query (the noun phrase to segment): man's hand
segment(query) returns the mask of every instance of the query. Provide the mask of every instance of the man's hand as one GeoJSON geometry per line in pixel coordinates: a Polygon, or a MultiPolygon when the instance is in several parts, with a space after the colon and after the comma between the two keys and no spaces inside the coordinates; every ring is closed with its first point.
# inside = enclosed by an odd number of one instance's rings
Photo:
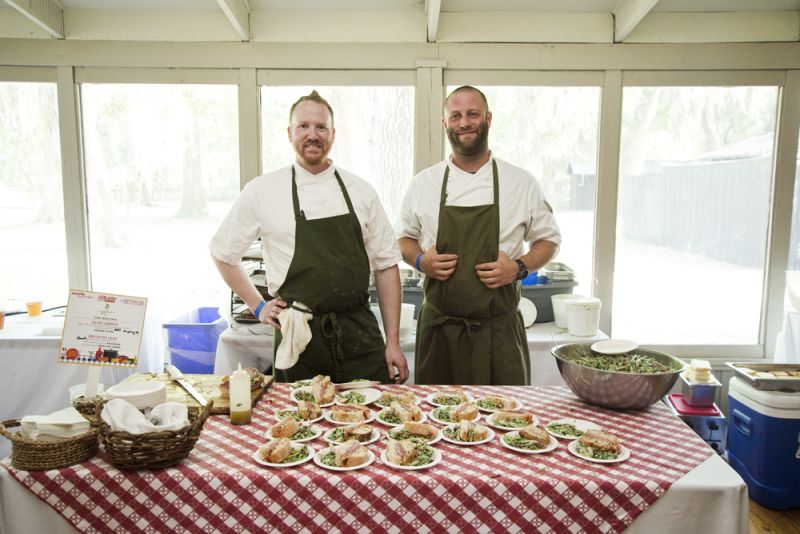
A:
{"type": "Polygon", "coordinates": [[[279,314],[288,306],[287,302],[279,298],[275,298],[267,302],[265,306],[262,309],[258,318],[261,323],[264,323],[272,326],[279,330],[281,327],[278,318],[279,314]]]}
{"type": "Polygon", "coordinates": [[[478,277],[485,286],[491,289],[495,289],[507,285],[515,280],[519,272],[519,267],[515,261],[510,259],[504,251],[499,251],[498,261],[476,265],[475,267],[478,277]]]}
{"type": "Polygon", "coordinates": [[[458,256],[455,254],[439,254],[434,245],[424,253],[420,260],[421,271],[431,278],[442,281],[446,281],[453,273],[456,267],[458,256]]]}
{"type": "Polygon", "coordinates": [[[390,379],[394,380],[395,383],[400,384],[404,383],[408,378],[409,372],[405,356],[398,345],[391,345],[387,344],[385,355],[387,367],[390,379]]]}

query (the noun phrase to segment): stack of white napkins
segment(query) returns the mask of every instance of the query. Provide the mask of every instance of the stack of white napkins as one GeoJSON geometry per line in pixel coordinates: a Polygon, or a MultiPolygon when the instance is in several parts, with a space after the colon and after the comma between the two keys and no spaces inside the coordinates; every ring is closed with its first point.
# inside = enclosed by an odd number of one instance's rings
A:
{"type": "Polygon", "coordinates": [[[21,421],[21,436],[31,439],[47,441],[55,439],[72,437],[80,435],[90,430],[90,424],[74,407],[69,407],[58,411],[46,416],[40,416],[36,415],[23,417],[21,421]]]}
{"type": "Polygon", "coordinates": [[[701,384],[706,384],[711,382],[714,380],[711,371],[710,363],[706,360],[692,359],[690,364],[686,371],[686,377],[689,382],[701,384]]]}
{"type": "Polygon", "coordinates": [[[123,399],[115,398],[106,403],[101,413],[101,417],[105,423],[109,425],[112,431],[123,431],[134,434],[166,430],[178,430],[189,424],[187,407],[182,404],[171,402],[160,404],[152,408],[147,416],[129,402],[123,399]]]}

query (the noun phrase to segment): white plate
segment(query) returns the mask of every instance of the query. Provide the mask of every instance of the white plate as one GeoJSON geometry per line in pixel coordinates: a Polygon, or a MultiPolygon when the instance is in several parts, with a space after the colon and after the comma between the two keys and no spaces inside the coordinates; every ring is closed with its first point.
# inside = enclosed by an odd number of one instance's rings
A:
{"type": "MultiPolygon", "coordinates": [[[[499,430],[508,432],[518,430],[523,427],[509,427],[500,425],[495,422],[495,416],[500,412],[495,412],[487,417],[486,422],[488,425],[499,430]]],[[[530,414],[533,416],[532,422],[528,424],[538,425],[539,423],[538,417],[534,414],[530,414]]],[[[530,413],[529,411],[525,413],[530,413]]]]}
{"type": "MultiPolygon", "coordinates": [[[[413,395],[413,398],[414,404],[418,405],[421,403],[421,399],[415,395],[413,395]]],[[[383,408],[387,408],[390,406],[382,404],[376,399],[375,404],[383,408]]]]}
{"type": "MultiPolygon", "coordinates": [[[[442,434],[441,429],[437,429],[437,434],[432,438],[427,441],[427,445],[432,445],[438,442],[442,439],[442,434]]],[[[397,426],[393,428],[386,431],[387,437],[391,439],[396,439],[392,435],[392,433],[398,431],[402,431],[402,426],[397,426]]]]}
{"type": "Polygon", "coordinates": [[[373,452],[368,450],[368,461],[356,466],[344,467],[330,466],[321,462],[319,456],[330,451],[330,448],[325,448],[318,452],[313,457],[314,463],[322,468],[334,471],[352,471],[364,468],[368,466],[374,462],[376,457],[373,452]]]}
{"type": "Polygon", "coordinates": [[[513,407],[501,408],[493,409],[481,407],[478,402],[486,397],[480,397],[475,401],[478,406],[479,410],[488,413],[503,411],[511,411],[520,410],[523,404],[517,399],[508,396],[504,396],[504,398],[512,400],[516,403],[513,407]]]}
{"type": "MultiPolygon", "coordinates": [[[[286,408],[288,409],[279,409],[274,412],[273,416],[276,421],[280,422],[286,416],[279,416],[280,412],[287,412],[296,413],[299,411],[296,409],[286,408]]],[[[323,413],[321,412],[319,416],[313,419],[309,420],[303,420],[297,421],[303,423],[314,423],[319,421],[323,419],[323,413]]]]}
{"type": "Polygon", "coordinates": [[[371,388],[381,383],[377,381],[361,380],[358,381],[352,381],[339,384],[334,384],[337,390],[345,390],[367,388],[371,388]]]}
{"type": "MultiPolygon", "coordinates": [[[[300,443],[304,442],[311,441],[319,437],[322,432],[322,428],[317,425],[311,425],[312,431],[314,432],[312,436],[300,439],[289,439],[294,443],[300,443]]],[[[270,439],[279,439],[272,436],[272,426],[267,433],[267,437],[270,439]]]]}
{"type": "Polygon", "coordinates": [[[549,436],[550,442],[546,448],[534,450],[515,447],[507,443],[504,438],[509,437],[518,436],[518,431],[512,431],[500,437],[500,444],[509,449],[518,452],[528,454],[540,454],[549,452],[556,449],[558,446],[558,441],[554,436],[549,436]]]}
{"type": "Polygon", "coordinates": [[[519,302],[518,307],[523,319],[524,328],[528,328],[534,324],[537,316],[537,310],[535,304],[530,300],[526,298],[522,297],[519,302]]]}
{"type": "Polygon", "coordinates": [[[581,436],[573,436],[563,435],[550,430],[548,426],[554,423],[563,423],[572,424],[578,430],[585,432],[591,429],[600,429],[600,426],[587,420],[568,418],[564,418],[548,422],[544,428],[549,434],[557,438],[569,440],[576,440],[581,436]]]}
{"type": "Polygon", "coordinates": [[[307,447],[308,455],[302,459],[295,462],[287,463],[273,463],[265,461],[260,457],[259,450],[256,450],[252,456],[255,461],[260,464],[269,467],[280,468],[284,468],[296,466],[306,462],[312,458],[315,454],[315,449],[309,445],[294,445],[293,443],[292,448],[303,446],[307,447]]]}
{"type": "Polygon", "coordinates": [[[635,350],[640,346],[635,341],[618,339],[609,339],[596,342],[591,345],[591,350],[602,354],[613,355],[623,354],[635,350]]]}
{"type": "Polygon", "coordinates": [[[353,389],[346,391],[343,393],[337,393],[335,397],[335,403],[341,405],[347,404],[356,405],[367,405],[372,403],[379,398],[382,392],[376,389],[372,388],[365,388],[361,389],[353,389]],[[340,396],[344,396],[350,393],[358,393],[364,395],[365,399],[364,403],[345,403],[340,400],[340,396]]]}
{"type": "MultiPolygon", "coordinates": [[[[298,402],[302,400],[297,398],[296,395],[301,392],[306,392],[311,393],[311,387],[310,386],[306,387],[302,387],[292,390],[290,394],[290,397],[293,401],[298,402]]],[[[331,401],[331,402],[320,404],[320,407],[329,407],[333,405],[335,401],[331,401]]],[[[313,400],[308,402],[314,402],[313,400]]],[[[334,398],[335,400],[335,395],[334,398]]]]}
{"type": "MultiPolygon", "coordinates": [[[[381,413],[382,414],[386,412],[391,412],[391,408],[385,408],[379,412],[375,417],[375,421],[386,426],[395,427],[400,426],[404,423],[395,424],[384,421],[381,417],[381,413]]],[[[418,420],[413,422],[421,423],[427,421],[427,415],[423,410],[422,417],[418,420]]]]}
{"type": "MultiPolygon", "coordinates": [[[[437,423],[444,425],[451,425],[455,423],[449,420],[445,420],[438,417],[437,418],[436,411],[439,408],[436,408],[430,412],[430,418],[437,423]]],[[[477,422],[481,419],[481,415],[479,412],[477,416],[473,421],[477,422]]],[[[441,408],[448,408],[448,406],[438,407],[441,408]]]]}
{"type": "MultiPolygon", "coordinates": [[[[369,440],[365,442],[361,442],[362,445],[365,445],[373,443],[379,440],[381,436],[381,434],[379,430],[373,427],[371,436],[369,440]]],[[[338,442],[331,439],[331,434],[340,427],[328,430],[323,436],[323,439],[330,444],[338,445],[344,442],[338,442]]]]}
{"type": "Polygon", "coordinates": [[[349,421],[343,422],[332,419],[332,410],[328,410],[324,412],[324,419],[329,422],[335,425],[348,425],[358,423],[367,423],[372,422],[375,418],[375,412],[370,409],[370,414],[366,420],[362,421],[349,421]]]}
{"type": "Polygon", "coordinates": [[[420,466],[408,466],[396,464],[388,460],[386,456],[386,451],[385,448],[380,457],[382,462],[387,466],[395,469],[402,470],[417,470],[426,469],[432,467],[436,465],[442,461],[442,453],[438,450],[434,449],[434,453],[432,462],[428,464],[420,466]]]}
{"type": "MultiPolygon", "coordinates": [[[[435,397],[441,396],[441,392],[433,392],[427,396],[425,400],[429,404],[433,406],[439,407],[446,406],[456,406],[462,402],[453,405],[447,404],[442,404],[434,401],[435,397]]],[[[470,393],[464,392],[467,398],[467,402],[472,402],[474,399],[470,393]]]]}
{"type": "Polygon", "coordinates": [[[584,456],[577,452],[578,441],[573,441],[568,444],[568,451],[577,457],[590,462],[605,464],[622,462],[630,458],[630,450],[623,446],[620,446],[621,450],[620,454],[617,458],[611,459],[597,459],[584,456]]]}
{"type": "Polygon", "coordinates": [[[488,432],[487,437],[481,440],[473,442],[462,441],[448,437],[444,430],[451,428],[459,429],[458,428],[459,425],[450,425],[442,429],[442,439],[448,442],[459,445],[467,446],[471,446],[478,445],[486,443],[490,441],[494,438],[496,434],[491,428],[487,428],[488,432]]]}

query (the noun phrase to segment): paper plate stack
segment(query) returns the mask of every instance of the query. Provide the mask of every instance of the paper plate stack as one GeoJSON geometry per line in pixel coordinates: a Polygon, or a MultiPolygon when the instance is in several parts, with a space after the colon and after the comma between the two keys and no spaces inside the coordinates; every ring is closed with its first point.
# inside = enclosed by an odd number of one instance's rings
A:
{"type": "Polygon", "coordinates": [[[139,409],[153,407],[166,402],[167,398],[165,384],[160,382],[136,382],[132,383],[122,383],[112,387],[106,391],[106,396],[110,399],[119,398],[127,401],[139,409]]]}
{"type": "Polygon", "coordinates": [[[563,263],[557,262],[552,262],[547,264],[539,270],[539,274],[547,276],[548,280],[556,282],[561,281],[571,281],[575,279],[576,275],[575,271],[563,263]]]}

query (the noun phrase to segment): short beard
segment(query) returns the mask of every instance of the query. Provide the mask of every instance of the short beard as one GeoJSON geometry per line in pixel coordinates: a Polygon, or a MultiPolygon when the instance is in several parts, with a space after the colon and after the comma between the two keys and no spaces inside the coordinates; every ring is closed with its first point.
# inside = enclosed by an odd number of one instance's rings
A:
{"type": "Polygon", "coordinates": [[[476,127],[476,136],[473,142],[469,144],[462,143],[459,138],[457,130],[450,128],[445,129],[453,152],[461,156],[470,157],[488,150],[488,123],[484,120],[476,127]]]}

